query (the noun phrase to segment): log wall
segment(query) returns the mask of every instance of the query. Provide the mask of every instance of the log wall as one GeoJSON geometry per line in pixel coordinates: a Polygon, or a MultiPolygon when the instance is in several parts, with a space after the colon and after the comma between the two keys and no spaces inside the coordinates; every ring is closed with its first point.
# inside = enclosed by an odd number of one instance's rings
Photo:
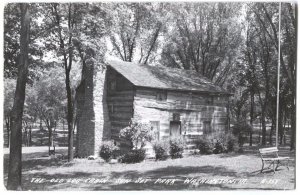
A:
{"type": "Polygon", "coordinates": [[[182,134],[187,136],[192,135],[203,135],[205,128],[203,123],[210,123],[212,131],[226,131],[228,119],[227,114],[227,110],[228,96],[215,95],[211,95],[203,93],[191,93],[176,91],[167,91],[167,100],[157,100],[156,96],[159,91],[154,89],[138,88],[134,98],[134,117],[140,117],[144,122],[155,121],[160,121],[160,138],[167,138],[170,134],[170,121],[174,121],[174,114],[180,115],[181,129],[182,134]]]}
{"type": "Polygon", "coordinates": [[[107,76],[107,81],[108,85],[107,90],[107,102],[108,108],[111,127],[111,138],[114,140],[122,143],[122,140],[119,139],[119,134],[120,130],[128,126],[130,121],[133,116],[133,108],[134,90],[134,86],[126,79],[121,75],[114,70],[108,67],[107,76]],[[112,82],[116,82],[115,90],[111,88],[112,82]]]}

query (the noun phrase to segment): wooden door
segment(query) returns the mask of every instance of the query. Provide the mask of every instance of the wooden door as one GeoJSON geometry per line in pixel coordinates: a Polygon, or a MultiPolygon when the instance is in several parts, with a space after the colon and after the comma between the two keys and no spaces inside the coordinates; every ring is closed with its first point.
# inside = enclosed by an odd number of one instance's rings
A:
{"type": "Polygon", "coordinates": [[[170,124],[170,136],[173,137],[179,137],[181,134],[181,122],[179,121],[171,121],[170,124]]]}
{"type": "Polygon", "coordinates": [[[204,121],[203,124],[203,130],[204,134],[208,134],[211,133],[211,121],[204,121]]]}

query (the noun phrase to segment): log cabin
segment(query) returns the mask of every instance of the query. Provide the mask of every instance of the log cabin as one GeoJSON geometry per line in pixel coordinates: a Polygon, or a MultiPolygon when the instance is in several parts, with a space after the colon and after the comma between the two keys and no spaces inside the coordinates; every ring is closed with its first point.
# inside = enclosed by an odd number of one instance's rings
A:
{"type": "Polygon", "coordinates": [[[98,151],[99,141],[106,139],[112,139],[116,143],[122,147],[124,143],[119,137],[119,131],[129,125],[131,118],[138,118],[143,122],[150,123],[152,130],[157,132],[155,138],[160,139],[182,136],[190,143],[194,139],[202,135],[220,131],[225,132],[229,127],[229,116],[228,109],[230,93],[201,76],[196,71],[171,68],[158,65],[156,66],[143,65],[130,62],[116,61],[109,61],[106,70],[103,80],[103,86],[87,87],[87,81],[97,83],[97,78],[86,76],[77,89],[77,94],[79,113],[80,117],[77,130],[77,151],[80,157],[90,155],[98,151]],[[100,117],[102,122],[100,128],[95,127],[97,122],[96,111],[93,116],[88,116],[91,112],[83,110],[90,110],[97,105],[93,99],[98,99],[95,95],[89,100],[86,91],[93,91],[95,88],[103,90],[101,103],[102,107],[100,117]],[[87,121],[92,121],[92,125],[87,124],[87,121]],[[96,135],[102,135],[98,139],[96,135]]]}

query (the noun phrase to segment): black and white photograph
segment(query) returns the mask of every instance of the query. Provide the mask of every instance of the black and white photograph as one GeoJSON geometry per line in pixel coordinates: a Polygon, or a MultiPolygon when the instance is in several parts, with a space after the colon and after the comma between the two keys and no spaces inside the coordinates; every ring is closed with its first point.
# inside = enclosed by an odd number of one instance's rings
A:
{"type": "Polygon", "coordinates": [[[3,88],[1,107],[2,156],[3,160],[2,185],[7,191],[212,191],[281,190],[296,191],[296,83],[298,19],[298,1],[292,1],[232,1],[194,1],[190,2],[156,1],[85,1],[79,2],[58,1],[46,2],[7,2],[2,6],[3,60],[1,71],[3,88]]]}

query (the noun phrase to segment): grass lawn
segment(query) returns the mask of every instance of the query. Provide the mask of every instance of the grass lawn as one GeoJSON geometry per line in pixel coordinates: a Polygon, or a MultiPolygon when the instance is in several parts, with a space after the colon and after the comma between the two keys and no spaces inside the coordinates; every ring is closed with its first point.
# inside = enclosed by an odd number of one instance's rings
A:
{"type": "MultiPolygon", "coordinates": [[[[105,163],[100,159],[95,160],[77,159],[70,163],[60,159],[52,159],[47,156],[48,147],[25,147],[23,150],[23,174],[22,181],[24,190],[223,190],[246,189],[262,189],[266,190],[281,189],[294,189],[295,183],[295,157],[294,153],[289,153],[288,147],[284,147],[280,148],[280,155],[291,157],[290,166],[290,171],[285,167],[280,167],[276,173],[269,171],[260,174],[261,161],[258,155],[258,149],[254,147],[246,149],[243,154],[221,154],[188,156],[181,159],[158,161],[148,159],[143,162],[135,164],[122,164],[118,163],[114,164],[105,163]]],[[[4,148],[4,179],[6,184],[7,179],[8,157],[8,150],[4,148]]],[[[56,152],[66,155],[67,151],[66,147],[59,147],[56,152]]]]}

